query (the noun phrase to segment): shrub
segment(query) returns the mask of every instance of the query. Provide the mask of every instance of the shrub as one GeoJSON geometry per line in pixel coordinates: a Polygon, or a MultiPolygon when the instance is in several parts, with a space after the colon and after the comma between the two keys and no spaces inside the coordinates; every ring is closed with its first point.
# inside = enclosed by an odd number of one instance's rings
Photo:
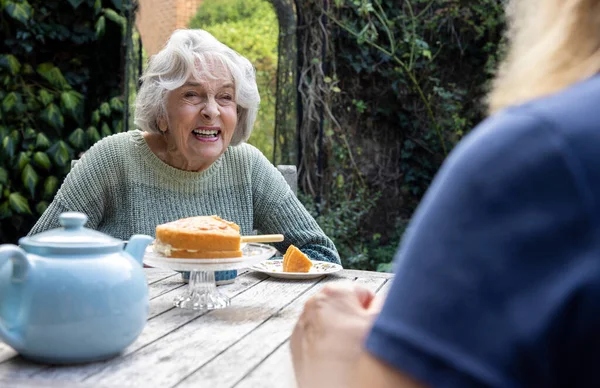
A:
{"type": "Polygon", "coordinates": [[[303,142],[302,189],[315,197],[320,205],[321,225],[328,225],[335,222],[351,238],[339,238],[334,227],[330,231],[352,267],[390,269],[384,265],[397,245],[406,224],[440,166],[455,144],[486,115],[482,100],[502,47],[501,38],[504,26],[502,3],[494,0],[455,1],[445,0],[337,0],[330,2],[307,0],[298,3],[304,22],[299,28],[301,44],[312,51],[300,53],[303,57],[300,90],[302,94],[305,114],[300,135],[303,142]],[[340,212],[345,207],[354,211],[340,212]],[[316,141],[322,134],[323,142],[316,141]]]}
{"type": "Polygon", "coordinates": [[[107,1],[95,0],[45,1],[39,0],[3,0],[2,5],[2,17],[0,21],[5,38],[0,45],[0,81],[2,85],[0,92],[0,136],[2,143],[0,150],[0,242],[14,242],[28,232],[39,215],[46,209],[70,168],[71,160],[102,137],[123,130],[124,103],[121,94],[123,79],[123,48],[122,43],[127,20],[121,15],[124,7],[120,0],[107,1]]]}

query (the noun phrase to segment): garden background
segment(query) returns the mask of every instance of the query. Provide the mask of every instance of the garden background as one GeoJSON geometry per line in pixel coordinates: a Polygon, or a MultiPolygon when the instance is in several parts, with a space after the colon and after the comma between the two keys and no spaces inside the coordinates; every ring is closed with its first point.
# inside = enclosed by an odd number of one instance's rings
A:
{"type": "MultiPolygon", "coordinates": [[[[251,141],[275,164],[295,164],[298,168],[301,200],[337,245],[345,267],[386,271],[411,216],[442,162],[458,141],[485,117],[484,95],[503,50],[502,35],[504,27],[501,1],[487,0],[204,0],[188,26],[205,29],[255,63],[262,100],[260,112],[251,141]]],[[[139,4],[128,0],[0,0],[0,26],[4,38],[0,45],[0,243],[13,242],[25,235],[52,199],[70,168],[70,162],[104,136],[134,128],[131,114],[140,72],[148,59],[134,23],[139,4]]]]}

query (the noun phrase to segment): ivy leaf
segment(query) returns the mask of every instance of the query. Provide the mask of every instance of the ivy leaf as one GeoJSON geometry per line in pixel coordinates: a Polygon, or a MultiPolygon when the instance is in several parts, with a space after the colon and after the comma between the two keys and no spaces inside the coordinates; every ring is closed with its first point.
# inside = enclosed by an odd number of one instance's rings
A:
{"type": "Polygon", "coordinates": [[[44,78],[53,86],[59,89],[69,89],[70,85],[68,83],[65,79],[61,71],[51,63],[41,63],[37,68],[37,72],[44,78]]]}
{"type": "Polygon", "coordinates": [[[87,136],[91,145],[95,143],[101,139],[101,137],[98,131],[95,126],[90,126],[86,131],[87,136]]]}
{"type": "Polygon", "coordinates": [[[13,215],[9,205],[9,201],[4,201],[0,206],[0,219],[4,219],[12,217],[12,215],[13,215]]]}
{"type": "Polygon", "coordinates": [[[83,96],[79,93],[75,91],[71,90],[72,91],[66,91],[61,93],[61,104],[62,108],[70,114],[73,119],[80,121],[81,116],[83,96]]]}
{"type": "Polygon", "coordinates": [[[111,113],[111,109],[109,103],[105,102],[101,104],[99,109],[101,114],[106,117],[110,117],[111,113]]]}
{"type": "Polygon", "coordinates": [[[68,0],[71,5],[74,9],[77,9],[83,1],[84,0],[68,0]]]}
{"type": "Polygon", "coordinates": [[[25,64],[23,67],[23,74],[28,75],[32,74],[35,72],[30,64],[25,64]]]}
{"type": "Polygon", "coordinates": [[[31,17],[33,13],[32,9],[28,2],[25,0],[18,3],[8,0],[5,4],[5,9],[9,15],[14,19],[20,22],[25,24],[31,17]]]}
{"type": "Polygon", "coordinates": [[[47,152],[51,156],[57,166],[63,167],[70,163],[71,158],[71,149],[64,141],[60,140],[51,147],[47,152]]]}
{"type": "Polygon", "coordinates": [[[28,203],[27,199],[17,192],[14,192],[9,195],[8,201],[11,208],[15,211],[20,214],[32,214],[28,203]]]}
{"type": "Polygon", "coordinates": [[[100,0],[96,0],[94,4],[94,9],[95,15],[98,15],[102,10],[102,1],[100,0]]]}
{"type": "Polygon", "coordinates": [[[104,122],[101,129],[101,133],[102,137],[106,137],[112,135],[112,132],[109,126],[105,123],[104,122]]]}
{"type": "Polygon", "coordinates": [[[46,201],[40,201],[35,207],[37,214],[42,215],[46,210],[48,206],[48,202],[46,201]]]}
{"type": "Polygon", "coordinates": [[[10,54],[3,54],[5,55],[0,55],[0,67],[7,69],[12,75],[16,75],[19,71],[21,67],[20,63],[14,55],[10,54]]]}
{"type": "Polygon", "coordinates": [[[39,151],[34,154],[33,159],[35,165],[48,171],[51,167],[51,163],[50,159],[46,153],[44,152],[39,151]]]}
{"type": "Polygon", "coordinates": [[[3,111],[7,113],[12,111],[17,112],[21,111],[23,106],[21,94],[14,92],[10,92],[5,97],[2,102],[2,107],[3,111]]]}
{"type": "Polygon", "coordinates": [[[6,185],[8,182],[8,173],[6,169],[2,167],[0,167],[0,184],[2,185],[6,185]]]}
{"type": "Polygon", "coordinates": [[[26,152],[20,152],[17,160],[17,164],[20,171],[22,171],[26,165],[30,162],[31,159],[29,154],[26,152]]]}
{"type": "Polygon", "coordinates": [[[32,128],[27,128],[24,132],[23,138],[26,140],[31,140],[36,138],[37,134],[37,132],[32,128]]]}
{"type": "Polygon", "coordinates": [[[51,103],[42,111],[40,115],[41,119],[48,123],[52,127],[56,129],[62,129],[64,125],[64,118],[61,113],[59,108],[55,104],[51,103]]]}
{"type": "Polygon", "coordinates": [[[95,30],[96,36],[97,38],[101,38],[104,34],[105,30],[105,17],[103,16],[101,16],[97,21],[95,25],[95,30]]]}
{"type": "Polygon", "coordinates": [[[49,200],[53,198],[59,186],[59,179],[54,176],[50,176],[46,178],[46,179],[43,186],[42,197],[49,200]]]}
{"type": "Polygon", "coordinates": [[[42,133],[38,133],[36,140],[35,148],[39,150],[44,150],[49,148],[51,144],[48,138],[42,133]]]}
{"type": "Polygon", "coordinates": [[[34,198],[35,193],[35,189],[39,180],[39,176],[31,165],[27,164],[23,170],[21,177],[24,186],[29,192],[31,198],[34,198]]]}
{"type": "Polygon", "coordinates": [[[111,107],[113,111],[122,113],[124,109],[124,103],[122,99],[118,97],[113,97],[110,101],[110,107],[111,107]]]}
{"type": "Polygon", "coordinates": [[[79,149],[83,149],[85,146],[86,137],[85,133],[81,128],[77,128],[76,130],[72,132],[68,139],[71,144],[76,148],[79,149]]]}
{"type": "Polygon", "coordinates": [[[38,94],[38,97],[39,101],[44,105],[42,106],[46,106],[49,104],[54,101],[54,95],[49,92],[45,89],[41,89],[38,94]]]}
{"type": "Polygon", "coordinates": [[[3,148],[5,153],[11,158],[13,158],[16,152],[17,145],[19,141],[18,137],[18,133],[17,131],[13,131],[10,136],[8,136],[4,137],[3,142],[3,148]],[[14,136],[15,132],[17,132],[16,136],[14,136]]]}
{"type": "Polygon", "coordinates": [[[122,0],[112,0],[112,2],[116,9],[121,10],[122,4],[122,0]]]}
{"type": "Polygon", "coordinates": [[[100,112],[97,110],[96,110],[92,112],[91,121],[91,122],[93,125],[97,125],[100,121],[100,112]]]}

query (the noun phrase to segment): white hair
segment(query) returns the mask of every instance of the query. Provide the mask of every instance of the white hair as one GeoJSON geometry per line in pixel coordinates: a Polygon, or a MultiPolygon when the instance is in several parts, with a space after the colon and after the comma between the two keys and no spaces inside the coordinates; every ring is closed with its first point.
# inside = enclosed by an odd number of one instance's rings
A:
{"type": "Polygon", "coordinates": [[[237,125],[230,145],[237,145],[247,140],[251,134],[256,117],[260,101],[255,75],[255,70],[250,61],[219,41],[212,35],[206,31],[198,29],[180,29],[173,33],[163,49],[149,60],[148,66],[141,78],[142,84],[136,98],[135,109],[135,124],[142,130],[148,132],[161,132],[158,126],[159,120],[166,118],[166,100],[169,92],[182,86],[192,76],[197,79],[212,76],[208,72],[207,60],[217,60],[229,70],[233,79],[235,90],[235,96],[238,112],[237,125]]]}

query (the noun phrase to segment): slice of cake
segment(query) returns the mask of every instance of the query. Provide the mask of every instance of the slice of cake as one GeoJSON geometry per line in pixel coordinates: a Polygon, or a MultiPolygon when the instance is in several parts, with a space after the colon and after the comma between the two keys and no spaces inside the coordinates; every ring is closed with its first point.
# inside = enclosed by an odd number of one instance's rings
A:
{"type": "Polygon", "coordinates": [[[290,245],[287,250],[283,258],[283,272],[298,272],[307,273],[313,265],[311,260],[302,252],[298,248],[293,245],[290,245]]]}
{"type": "Polygon", "coordinates": [[[209,259],[242,257],[242,252],[240,248],[241,238],[238,224],[224,220],[217,216],[195,216],[181,219],[156,226],[156,240],[153,247],[155,251],[168,257],[177,258],[205,258],[209,259]]]}

